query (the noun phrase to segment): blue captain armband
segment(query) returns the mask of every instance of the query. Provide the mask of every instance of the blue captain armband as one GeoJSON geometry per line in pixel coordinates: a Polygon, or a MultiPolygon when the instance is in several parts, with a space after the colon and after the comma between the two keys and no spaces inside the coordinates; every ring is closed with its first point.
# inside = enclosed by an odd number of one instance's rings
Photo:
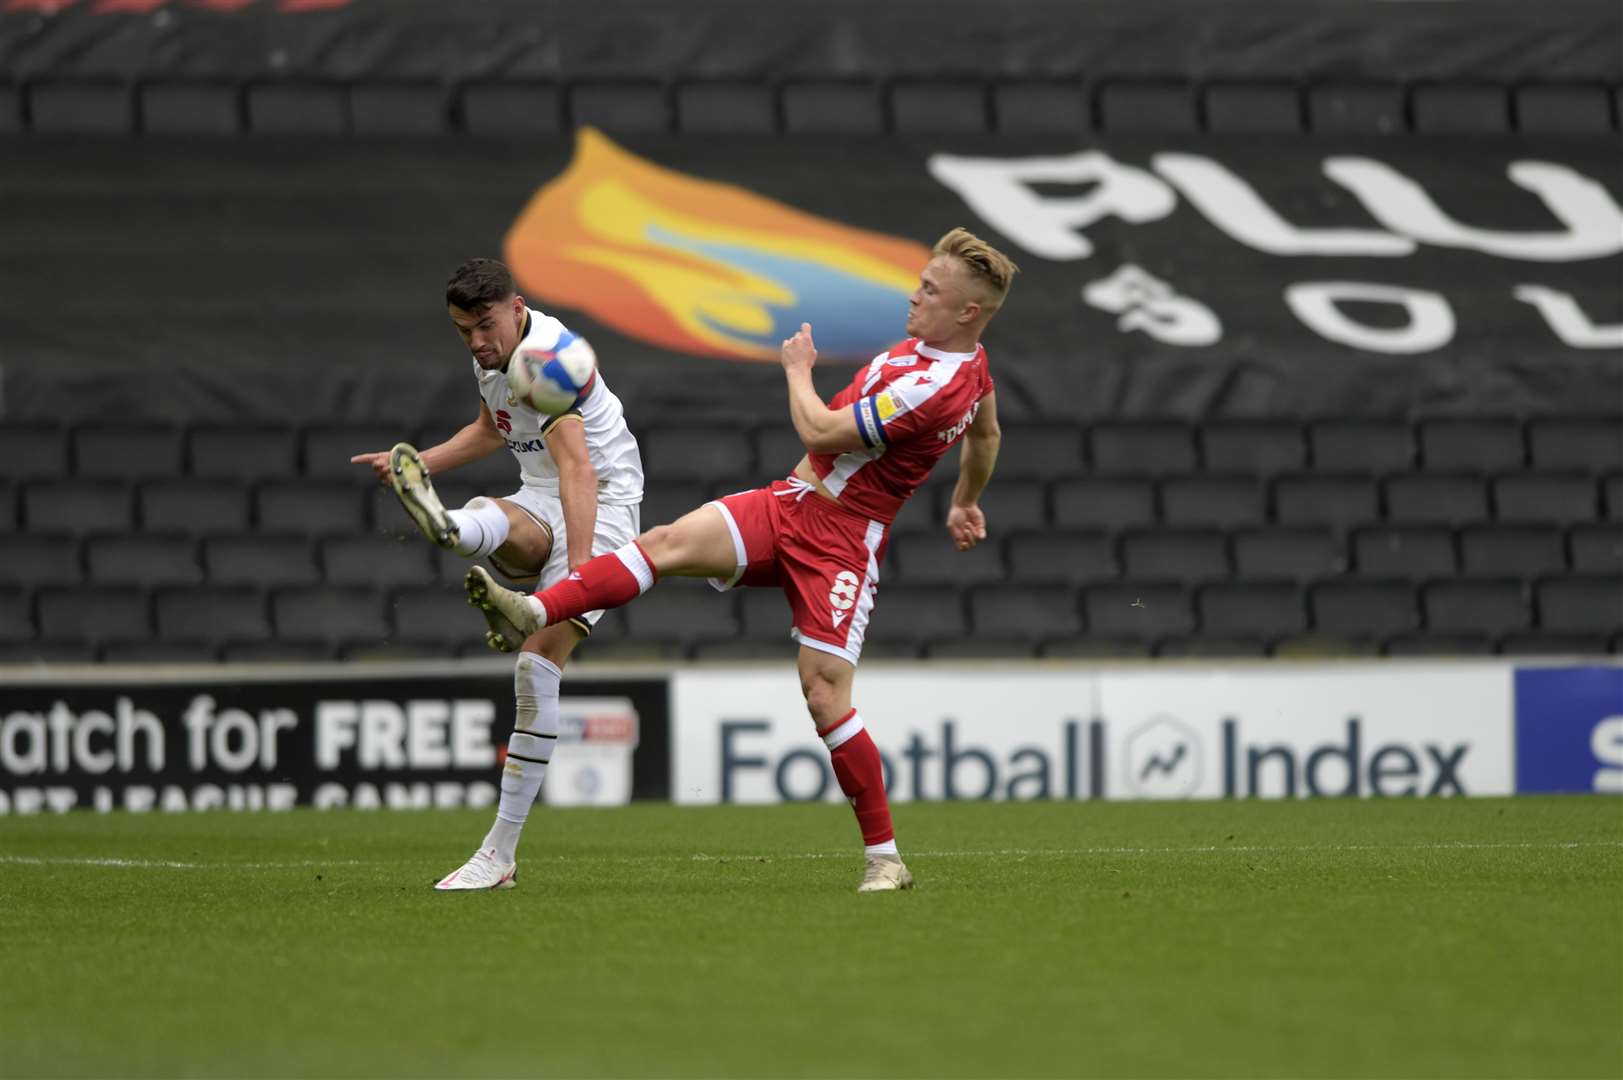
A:
{"type": "Polygon", "coordinates": [[[894,414],[896,410],[889,400],[890,395],[886,392],[870,397],[859,399],[852,407],[858,432],[868,449],[887,443],[883,423],[884,418],[894,414]]]}

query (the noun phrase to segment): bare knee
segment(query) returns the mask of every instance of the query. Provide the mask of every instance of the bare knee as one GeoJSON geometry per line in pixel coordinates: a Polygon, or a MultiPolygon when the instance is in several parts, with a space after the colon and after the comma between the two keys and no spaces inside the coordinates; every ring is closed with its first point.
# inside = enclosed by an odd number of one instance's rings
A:
{"type": "Polygon", "coordinates": [[[850,711],[849,688],[816,672],[802,676],[802,688],[808,710],[817,728],[821,730],[841,720],[850,711]]]}

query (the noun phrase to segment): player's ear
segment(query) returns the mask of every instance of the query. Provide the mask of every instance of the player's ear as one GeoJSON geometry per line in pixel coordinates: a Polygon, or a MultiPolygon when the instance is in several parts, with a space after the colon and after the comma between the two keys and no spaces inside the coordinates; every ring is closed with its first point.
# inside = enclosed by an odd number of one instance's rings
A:
{"type": "Polygon", "coordinates": [[[980,316],[983,309],[980,303],[970,299],[964,305],[956,321],[961,325],[969,325],[975,322],[980,316]]]}

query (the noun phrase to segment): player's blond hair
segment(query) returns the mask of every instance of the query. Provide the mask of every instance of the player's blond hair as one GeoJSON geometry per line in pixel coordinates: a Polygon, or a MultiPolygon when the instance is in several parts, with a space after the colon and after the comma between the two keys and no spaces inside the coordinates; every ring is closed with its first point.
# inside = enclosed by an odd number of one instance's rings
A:
{"type": "Polygon", "coordinates": [[[964,266],[972,280],[982,286],[986,301],[982,308],[989,313],[997,311],[1006,297],[1018,268],[1010,258],[963,227],[956,227],[941,237],[932,248],[932,256],[947,255],[954,257],[964,266]]]}

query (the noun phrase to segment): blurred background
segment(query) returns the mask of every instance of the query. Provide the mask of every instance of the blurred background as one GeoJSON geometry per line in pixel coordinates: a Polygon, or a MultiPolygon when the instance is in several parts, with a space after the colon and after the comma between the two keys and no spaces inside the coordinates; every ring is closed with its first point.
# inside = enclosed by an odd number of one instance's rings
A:
{"type": "MultiPolygon", "coordinates": [[[[460,597],[463,562],[428,546],[350,454],[443,440],[478,410],[468,359],[444,314],[443,281],[464,257],[506,258],[529,301],[590,338],[642,444],[648,476],[644,526],[787,472],[801,453],[788,422],[775,344],[803,319],[813,322],[827,392],[901,334],[907,295],[934,239],[962,224],[1006,250],[1023,270],[987,337],[1005,435],[997,476],[984,501],[992,539],[969,555],[954,554],[939,524],[955,470],[948,461],[897,522],[865,655],[874,658],[1608,654],[1623,650],[1623,21],[1614,2],[1280,0],[972,3],[517,2],[513,0],[3,0],[0,25],[0,664],[445,657],[481,653],[481,625],[460,597]]],[[[776,592],[704,597],[680,581],[609,617],[582,661],[791,657],[785,609],[776,592]]],[[[436,479],[449,505],[516,487],[516,468],[505,455],[436,479]]]]}

